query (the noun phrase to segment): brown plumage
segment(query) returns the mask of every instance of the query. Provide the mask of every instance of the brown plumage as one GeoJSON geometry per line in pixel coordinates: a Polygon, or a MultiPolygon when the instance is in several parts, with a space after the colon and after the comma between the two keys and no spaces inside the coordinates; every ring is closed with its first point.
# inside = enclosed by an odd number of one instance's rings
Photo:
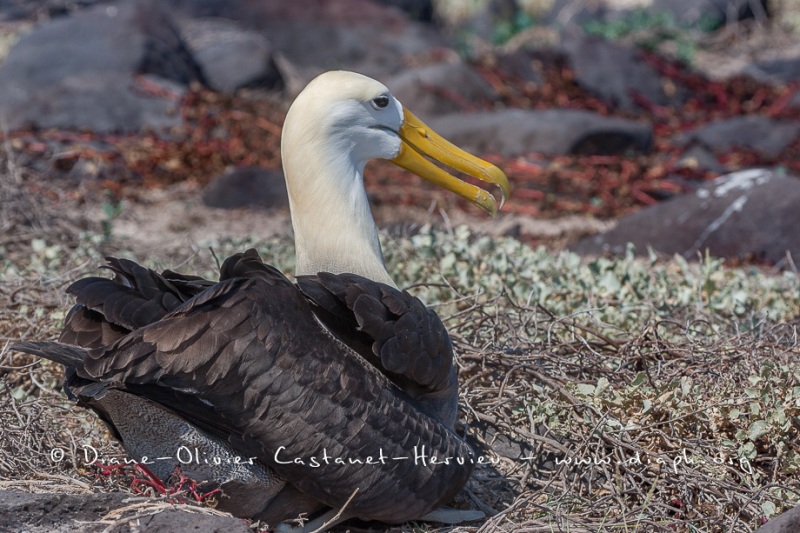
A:
{"type": "MultiPolygon", "coordinates": [[[[226,259],[217,284],[167,271],[162,275],[125,260],[108,260],[116,278],[84,278],[67,289],[77,300],[66,321],[61,343],[18,343],[16,347],[66,364],[68,394],[99,413],[135,458],[172,455],[187,439],[164,443],[166,434],[180,435],[189,424],[206,440],[207,456],[232,455],[258,458],[257,467],[238,476],[225,470],[221,476],[208,467],[195,473],[217,481],[232,478],[227,491],[259,488],[258,501],[266,501],[288,486],[329,507],[340,508],[358,486],[359,492],[347,508],[355,516],[393,523],[421,517],[448,500],[465,483],[472,469],[472,450],[452,432],[458,392],[450,342],[441,320],[417,299],[394,288],[353,275],[322,274],[300,278],[297,286],[250,251],[226,259]],[[324,453],[347,460],[385,457],[385,464],[308,466],[314,456],[321,462],[324,453]],[[132,414],[141,419],[149,401],[158,405],[157,422],[131,423],[132,414]],[[423,465],[413,459],[424,452],[426,456],[450,457],[451,465],[423,465]],[[280,463],[300,457],[307,465],[280,463]]],[[[254,510],[252,501],[240,498],[224,500],[222,506],[240,514],[276,521],[297,515],[297,507],[275,513],[268,505],[254,510]]],[[[163,477],[176,463],[158,463],[163,477]]]]}
{"type": "Polygon", "coordinates": [[[221,463],[180,465],[186,475],[220,486],[227,495],[219,506],[235,514],[275,522],[328,507],[339,509],[348,501],[346,515],[391,522],[422,518],[448,500],[465,484],[473,468],[472,450],[453,432],[457,411],[458,388],[451,343],[441,320],[417,299],[396,288],[384,265],[380,244],[363,185],[363,169],[368,160],[383,157],[442,186],[494,213],[498,208],[495,198],[484,190],[460,180],[428,161],[425,154],[479,179],[499,185],[505,198],[510,188],[503,172],[448,143],[410,113],[377,81],[350,72],[331,72],[320,75],[303,90],[287,114],[282,136],[282,155],[294,229],[298,274],[296,285],[251,250],[228,258],[222,266],[218,283],[167,271],[160,274],[126,260],[108,259],[115,279],[90,277],[76,282],[67,290],[76,298],[59,343],[18,343],[14,347],[65,364],[67,393],[102,416],[133,458],[163,458],[148,467],[163,479],[177,465],[176,450],[182,446],[219,459],[221,463]]]}

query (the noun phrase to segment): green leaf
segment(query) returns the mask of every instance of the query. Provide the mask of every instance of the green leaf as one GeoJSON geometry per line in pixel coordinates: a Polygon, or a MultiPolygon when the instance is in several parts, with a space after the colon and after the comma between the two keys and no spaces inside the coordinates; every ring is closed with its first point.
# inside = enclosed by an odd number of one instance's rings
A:
{"type": "Polygon", "coordinates": [[[761,436],[768,432],[769,426],[767,422],[763,420],[758,420],[749,425],[747,436],[751,441],[755,441],[761,436]]]}
{"type": "Polygon", "coordinates": [[[773,502],[769,501],[766,501],[761,504],[761,509],[765,516],[768,518],[776,514],[777,509],[773,502]]]}
{"type": "Polygon", "coordinates": [[[618,277],[614,272],[610,271],[606,271],[597,281],[597,286],[601,287],[605,289],[607,293],[614,294],[618,293],[621,288],[621,284],[618,277]]]}
{"type": "Polygon", "coordinates": [[[609,381],[606,377],[601,377],[600,379],[599,377],[595,390],[595,396],[597,396],[601,395],[603,391],[607,389],[609,385],[609,381]]]}
{"type": "Polygon", "coordinates": [[[20,400],[24,399],[27,395],[25,390],[24,387],[20,386],[15,389],[11,392],[11,396],[16,400],[20,400]]]}
{"type": "Polygon", "coordinates": [[[681,384],[681,392],[684,397],[688,396],[691,392],[692,380],[687,375],[681,378],[680,386],[681,384]]]}
{"type": "Polygon", "coordinates": [[[752,441],[748,441],[743,445],[739,449],[739,455],[748,459],[754,459],[756,456],[756,452],[754,443],[752,441]]]}

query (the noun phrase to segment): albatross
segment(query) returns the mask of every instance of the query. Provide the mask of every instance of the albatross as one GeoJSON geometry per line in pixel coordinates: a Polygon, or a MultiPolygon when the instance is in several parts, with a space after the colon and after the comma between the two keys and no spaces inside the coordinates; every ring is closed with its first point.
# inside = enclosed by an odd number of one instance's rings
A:
{"type": "Polygon", "coordinates": [[[354,72],[334,71],[320,75],[308,84],[289,109],[282,133],[282,157],[296,246],[295,283],[250,250],[225,259],[217,282],[168,271],[156,272],[124,259],[107,258],[114,278],[90,277],[75,281],[66,291],[76,298],[58,342],[18,342],[12,347],[65,365],[65,391],[80,404],[97,412],[132,458],[164,480],[179,466],[184,474],[223,491],[218,506],[240,517],[257,518],[274,525],[303,513],[309,516],[323,514],[316,524],[327,523],[332,514],[390,523],[441,518],[438,510],[464,486],[477,462],[473,450],[453,431],[457,415],[458,385],[451,341],[439,317],[418,299],[398,288],[386,268],[363,182],[364,167],[370,159],[386,159],[496,214],[510,191],[506,176],[497,167],[466,153],[439,136],[403,106],[382,83],[354,72]],[[500,206],[492,194],[445,171],[430,159],[500,188],[500,206]]]}

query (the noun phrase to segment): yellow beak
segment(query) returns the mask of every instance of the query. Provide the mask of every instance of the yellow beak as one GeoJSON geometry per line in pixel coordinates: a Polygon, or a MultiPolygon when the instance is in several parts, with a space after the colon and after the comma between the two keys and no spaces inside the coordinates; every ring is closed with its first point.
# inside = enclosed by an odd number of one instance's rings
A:
{"type": "Polygon", "coordinates": [[[408,110],[404,110],[404,122],[398,133],[402,141],[398,155],[390,161],[399,166],[474,203],[493,215],[502,207],[510,193],[510,187],[507,177],[499,168],[462,150],[438,135],[408,110]],[[423,154],[452,168],[486,182],[496,184],[501,190],[501,200],[499,208],[494,196],[481,188],[462,181],[430,162],[423,154]]]}

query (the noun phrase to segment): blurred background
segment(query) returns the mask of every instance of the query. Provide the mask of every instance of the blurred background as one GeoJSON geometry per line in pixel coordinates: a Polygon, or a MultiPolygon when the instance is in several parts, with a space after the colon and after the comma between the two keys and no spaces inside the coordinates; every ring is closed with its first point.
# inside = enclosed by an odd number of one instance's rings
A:
{"type": "Polygon", "coordinates": [[[133,242],[162,227],[208,232],[203,214],[187,216],[186,203],[214,208],[214,219],[226,218],[223,209],[253,209],[265,236],[289,231],[278,152],[280,127],[287,106],[306,82],[325,69],[351,69],[380,79],[410,108],[446,137],[502,166],[509,175],[515,191],[501,218],[489,223],[464,204],[387,164],[374,164],[367,183],[377,220],[383,227],[466,223],[480,230],[587,253],[621,252],[626,243],[692,258],[705,251],[734,260],[787,266],[787,250],[797,252],[795,205],[800,202],[799,159],[800,0],[297,0],[43,1],[5,0],[0,3],[0,101],[5,157],[15,172],[3,179],[1,227],[7,232],[6,254],[30,228],[52,225],[45,208],[31,209],[30,202],[77,202],[93,215],[77,222],[133,242]],[[717,177],[740,171],[734,188],[709,189],[717,177]]]}

